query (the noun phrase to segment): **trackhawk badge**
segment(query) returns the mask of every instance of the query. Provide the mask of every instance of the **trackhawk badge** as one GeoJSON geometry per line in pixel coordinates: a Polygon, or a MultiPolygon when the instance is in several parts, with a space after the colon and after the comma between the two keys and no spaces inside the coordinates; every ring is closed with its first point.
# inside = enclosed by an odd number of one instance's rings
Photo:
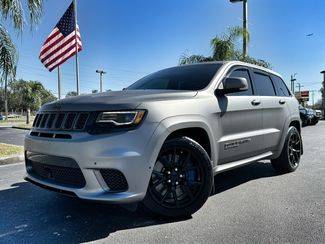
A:
{"type": "Polygon", "coordinates": [[[235,141],[234,141],[227,143],[225,143],[224,148],[224,150],[227,150],[232,148],[236,148],[243,144],[251,142],[251,138],[245,138],[247,139],[243,139],[235,141]]]}

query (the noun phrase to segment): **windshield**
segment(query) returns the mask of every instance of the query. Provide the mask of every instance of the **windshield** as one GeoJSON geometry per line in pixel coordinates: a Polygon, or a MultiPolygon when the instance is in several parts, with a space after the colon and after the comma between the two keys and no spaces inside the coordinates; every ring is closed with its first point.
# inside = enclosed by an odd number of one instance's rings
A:
{"type": "Polygon", "coordinates": [[[174,90],[188,90],[192,91],[204,89],[209,84],[216,73],[222,65],[221,63],[212,63],[210,64],[192,65],[175,67],[162,70],[149,75],[139,80],[127,88],[129,90],[151,89],[174,90]]]}

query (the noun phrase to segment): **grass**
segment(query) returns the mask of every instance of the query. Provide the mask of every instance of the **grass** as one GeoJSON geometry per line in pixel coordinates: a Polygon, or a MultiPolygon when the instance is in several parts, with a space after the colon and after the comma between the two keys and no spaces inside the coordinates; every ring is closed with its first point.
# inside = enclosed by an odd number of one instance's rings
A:
{"type": "Polygon", "coordinates": [[[23,152],[23,147],[21,146],[17,146],[9,144],[1,143],[0,144],[0,158],[3,157],[8,157],[14,155],[22,154],[23,152]]]}
{"type": "Polygon", "coordinates": [[[6,120],[4,120],[0,121],[0,126],[14,126],[19,127],[26,128],[30,129],[32,125],[33,121],[35,117],[33,116],[31,116],[29,124],[26,124],[26,117],[13,118],[9,118],[6,120]]]}

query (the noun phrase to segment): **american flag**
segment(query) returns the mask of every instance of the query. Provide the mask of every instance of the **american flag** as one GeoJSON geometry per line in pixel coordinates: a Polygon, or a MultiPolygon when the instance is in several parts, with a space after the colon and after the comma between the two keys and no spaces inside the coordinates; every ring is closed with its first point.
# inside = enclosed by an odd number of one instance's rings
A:
{"type": "Polygon", "coordinates": [[[82,44],[78,25],[76,31],[74,4],[72,2],[68,9],[61,18],[42,46],[39,57],[41,61],[49,71],[51,71],[63,63],[72,56],[76,54],[78,48],[78,52],[82,50],[82,44]]]}

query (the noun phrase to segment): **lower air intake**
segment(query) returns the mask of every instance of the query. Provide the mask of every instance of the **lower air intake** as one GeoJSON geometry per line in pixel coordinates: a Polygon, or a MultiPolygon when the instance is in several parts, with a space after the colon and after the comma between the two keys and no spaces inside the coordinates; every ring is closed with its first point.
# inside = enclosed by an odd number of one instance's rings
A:
{"type": "Polygon", "coordinates": [[[112,169],[101,169],[100,172],[106,184],[110,190],[111,191],[116,192],[120,192],[127,191],[128,189],[128,184],[126,179],[122,172],[118,171],[120,170],[112,169]]]}

